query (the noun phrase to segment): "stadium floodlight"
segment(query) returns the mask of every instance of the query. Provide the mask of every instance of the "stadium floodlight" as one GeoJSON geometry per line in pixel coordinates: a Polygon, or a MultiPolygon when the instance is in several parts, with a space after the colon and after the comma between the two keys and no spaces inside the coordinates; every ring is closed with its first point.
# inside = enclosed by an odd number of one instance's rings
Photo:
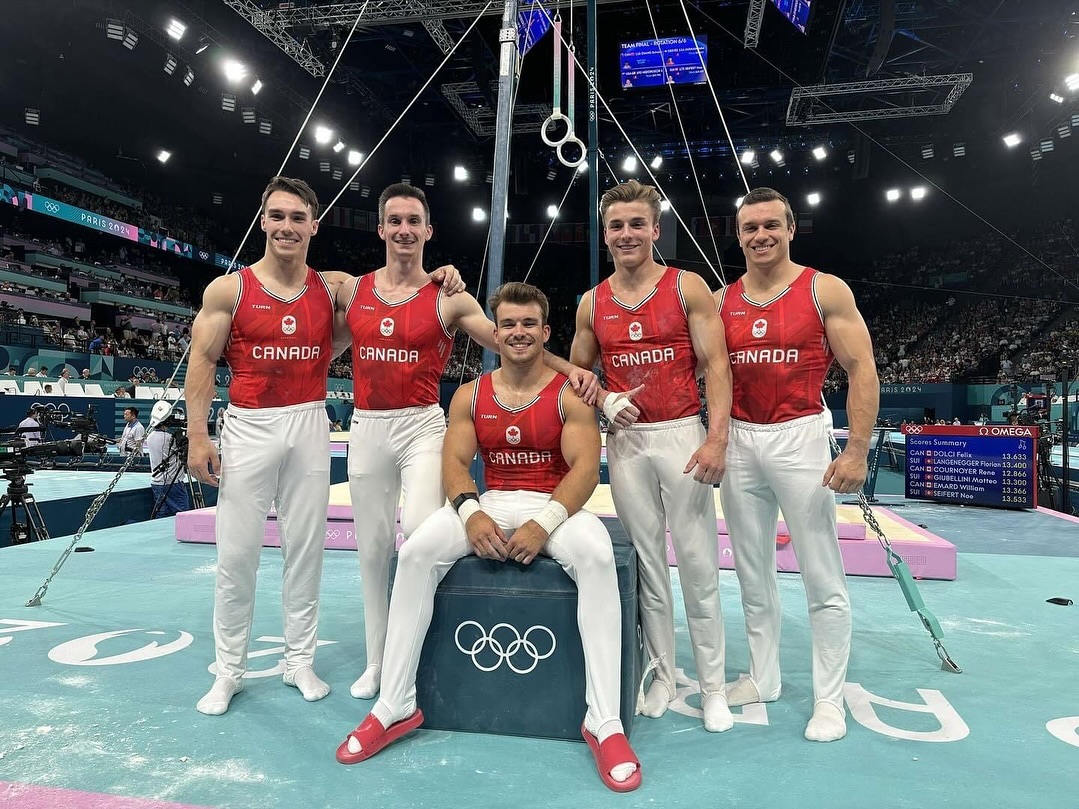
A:
{"type": "Polygon", "coordinates": [[[36,126],[40,124],[40,112],[38,109],[30,108],[24,108],[24,119],[27,125],[36,126]]]}
{"type": "Polygon", "coordinates": [[[1065,98],[1057,93],[1052,91],[1049,96],[1050,100],[1058,104],[1064,104],[1065,98]]]}
{"type": "Polygon", "coordinates": [[[919,201],[925,198],[927,194],[927,188],[923,186],[919,186],[911,189],[910,194],[911,198],[916,201],[919,201]]]}
{"type": "Polygon", "coordinates": [[[320,125],[315,127],[314,136],[317,143],[322,144],[328,143],[333,138],[333,130],[325,126],[320,125]]]}
{"type": "Polygon", "coordinates": [[[357,150],[349,150],[347,158],[348,165],[357,166],[362,162],[364,155],[357,150]]]}
{"type": "Polygon", "coordinates": [[[259,122],[259,127],[258,127],[260,134],[268,136],[272,133],[272,121],[265,119],[261,119],[259,122]]]}
{"type": "Polygon", "coordinates": [[[667,199],[662,199],[660,205],[661,211],[667,211],[671,209],[671,202],[667,199]]]}
{"type": "Polygon", "coordinates": [[[221,106],[224,111],[231,112],[235,111],[236,105],[236,99],[234,95],[226,93],[222,94],[221,106]]]}
{"type": "Polygon", "coordinates": [[[138,43],[139,39],[138,35],[133,29],[126,29],[123,41],[123,45],[129,50],[133,50],[138,43]]]}
{"type": "Polygon", "coordinates": [[[820,204],[822,198],[820,193],[812,192],[807,195],[807,201],[810,206],[816,206],[820,204]]]}
{"type": "Polygon", "coordinates": [[[223,204],[223,195],[219,192],[214,192],[212,196],[212,204],[219,205],[223,204]]]}
{"type": "Polygon", "coordinates": [[[464,181],[468,179],[468,171],[463,165],[455,165],[453,172],[453,176],[456,181],[464,181]]]}
{"type": "Polygon", "coordinates": [[[745,149],[741,155],[740,160],[743,165],[752,165],[756,159],[756,155],[754,149],[745,149]]]}
{"type": "Polygon", "coordinates": [[[1030,154],[1033,161],[1040,161],[1043,157],[1040,148],[1034,147],[1030,150],[1030,154]]]}
{"type": "Polygon", "coordinates": [[[323,160],[319,162],[319,166],[320,172],[325,173],[329,173],[331,168],[330,161],[328,160],[323,160]]]}
{"type": "Polygon", "coordinates": [[[166,29],[166,31],[169,37],[177,41],[181,40],[186,30],[186,25],[173,17],[170,21],[166,29]]]}
{"type": "Polygon", "coordinates": [[[926,144],[921,149],[921,154],[923,159],[928,160],[933,158],[935,153],[933,144],[926,144]]]}
{"type": "Polygon", "coordinates": [[[548,218],[553,219],[557,217],[559,209],[557,205],[551,204],[547,206],[547,214],[548,218]]]}
{"type": "Polygon", "coordinates": [[[264,85],[260,79],[257,78],[251,87],[251,91],[253,95],[256,95],[263,89],[264,85]]]}
{"type": "Polygon", "coordinates": [[[343,171],[339,168],[334,168],[332,174],[332,178],[335,180],[341,180],[343,176],[343,171]]]}
{"type": "Polygon", "coordinates": [[[429,172],[425,174],[424,182],[425,186],[432,187],[435,185],[436,179],[435,175],[429,172]]]}
{"type": "Polygon", "coordinates": [[[168,52],[163,68],[164,72],[168,75],[172,75],[178,65],[178,62],[175,56],[168,52]]]}
{"type": "Polygon", "coordinates": [[[1064,123],[1057,127],[1057,133],[1060,138],[1066,138],[1070,137],[1072,133],[1071,127],[1068,123],[1064,123]]]}
{"type": "Polygon", "coordinates": [[[346,144],[340,139],[338,139],[332,148],[335,153],[340,153],[344,148],[345,150],[346,144]]]}
{"type": "Polygon", "coordinates": [[[784,156],[781,150],[775,149],[770,152],[769,156],[774,163],[779,166],[784,165],[784,156]]]}
{"type": "Polygon", "coordinates": [[[369,197],[371,189],[366,185],[361,186],[361,198],[365,198],[369,197]]]}
{"type": "Polygon", "coordinates": [[[888,201],[893,203],[898,201],[901,197],[901,193],[899,189],[894,188],[886,190],[886,198],[888,201]]]}
{"type": "Polygon", "coordinates": [[[1003,143],[1009,148],[1013,148],[1023,141],[1020,134],[1014,132],[1003,136],[1003,143]]]}
{"type": "Polygon", "coordinates": [[[243,107],[241,110],[241,117],[244,124],[254,125],[257,121],[257,114],[255,108],[249,107],[243,107]]]}
{"type": "Polygon", "coordinates": [[[171,152],[163,149],[158,152],[157,156],[157,160],[161,162],[162,164],[167,163],[171,156],[171,152]]]}
{"type": "Polygon", "coordinates": [[[741,196],[736,199],[735,204],[735,208],[740,208],[744,199],[744,196],[741,196]]]}
{"type": "Polygon", "coordinates": [[[195,74],[193,70],[189,67],[186,68],[182,82],[185,86],[190,87],[193,82],[195,78],[195,74]]]}
{"type": "Polygon", "coordinates": [[[298,150],[298,157],[301,159],[309,159],[310,155],[310,148],[305,145],[301,145],[298,150]]]}
{"type": "Polygon", "coordinates": [[[1042,153],[1050,152],[1054,150],[1055,144],[1052,139],[1045,139],[1040,142],[1039,146],[1042,153]]]}
{"type": "Polygon", "coordinates": [[[487,171],[485,177],[485,182],[488,184],[493,184],[493,171],[487,171]]]}
{"type": "Polygon", "coordinates": [[[588,161],[582,161],[577,168],[577,173],[582,173],[587,172],[588,168],[588,161]]]}
{"type": "Polygon", "coordinates": [[[557,174],[556,170],[552,166],[547,173],[547,180],[552,181],[556,178],[557,174]]]}
{"type": "Polygon", "coordinates": [[[408,174],[403,174],[400,179],[400,182],[407,185],[411,185],[411,176],[408,174]]]}
{"type": "Polygon", "coordinates": [[[638,167],[637,157],[631,155],[626,157],[622,167],[625,172],[635,172],[638,167]]]}
{"type": "Polygon", "coordinates": [[[201,37],[195,51],[196,55],[202,54],[206,50],[210,47],[210,40],[206,36],[201,37]]]}
{"type": "Polygon", "coordinates": [[[953,145],[953,156],[957,158],[963,158],[966,154],[966,148],[964,142],[958,142],[953,145]]]}
{"type": "Polygon", "coordinates": [[[1079,73],[1073,73],[1065,78],[1065,83],[1069,91],[1074,91],[1079,89],[1079,73]]]}
{"type": "Polygon", "coordinates": [[[482,222],[486,220],[486,212],[482,208],[478,207],[473,207],[471,215],[473,222],[482,222]]]}
{"type": "Polygon", "coordinates": [[[654,170],[659,169],[662,164],[663,160],[662,155],[657,155],[650,161],[650,167],[654,170]]]}
{"type": "Polygon", "coordinates": [[[125,27],[122,21],[117,19],[107,18],[105,30],[106,30],[106,38],[117,41],[122,41],[124,36],[125,27]]]}
{"type": "Polygon", "coordinates": [[[825,147],[821,146],[817,146],[811,151],[816,160],[820,161],[825,159],[828,153],[825,147]]]}
{"type": "Polygon", "coordinates": [[[351,191],[360,191],[360,183],[354,180],[350,182],[349,187],[351,191]]]}
{"type": "Polygon", "coordinates": [[[234,59],[226,59],[222,66],[224,72],[227,80],[231,83],[235,83],[244,78],[247,74],[247,68],[240,62],[234,59]]]}

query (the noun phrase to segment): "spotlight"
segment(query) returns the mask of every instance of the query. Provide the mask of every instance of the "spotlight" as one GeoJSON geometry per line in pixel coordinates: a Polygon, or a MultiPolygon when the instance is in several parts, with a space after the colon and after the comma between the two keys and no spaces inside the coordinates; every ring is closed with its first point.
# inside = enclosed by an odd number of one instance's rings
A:
{"type": "Polygon", "coordinates": [[[167,75],[172,75],[174,72],[178,64],[177,59],[171,54],[167,54],[163,69],[167,75]]]}
{"type": "Polygon", "coordinates": [[[365,198],[369,197],[370,193],[370,187],[364,184],[361,188],[361,198],[365,198]]]}
{"type": "Polygon", "coordinates": [[[215,192],[212,196],[212,204],[219,205],[223,204],[223,195],[219,192],[215,192]]]}
{"type": "Polygon", "coordinates": [[[1042,159],[1042,155],[1041,150],[1036,147],[1030,150],[1031,157],[1033,161],[1039,161],[1042,159]]]}
{"type": "Polygon", "coordinates": [[[922,147],[921,152],[922,158],[927,160],[934,158],[934,146],[931,144],[922,147]]]}
{"type": "Polygon", "coordinates": [[[264,88],[263,82],[257,78],[251,88],[252,95],[256,95],[264,88]]]}
{"type": "Polygon", "coordinates": [[[325,173],[329,173],[330,169],[330,162],[327,160],[323,160],[319,162],[319,171],[325,173]]]}
{"type": "Polygon", "coordinates": [[[741,163],[748,166],[754,163],[756,159],[755,151],[751,149],[745,149],[740,158],[741,163]]]}
{"type": "Polygon", "coordinates": [[[894,188],[886,191],[886,199],[890,202],[895,202],[899,200],[901,196],[900,190],[894,188]]]}
{"type": "Polygon", "coordinates": [[[342,140],[338,139],[336,143],[334,144],[332,148],[335,153],[339,153],[345,148],[345,144],[342,140]]]}
{"type": "Polygon", "coordinates": [[[660,205],[661,211],[667,211],[671,209],[671,205],[670,201],[666,199],[662,199],[660,205]]]}
{"type": "Polygon", "coordinates": [[[243,107],[241,110],[241,117],[244,124],[255,124],[257,121],[257,117],[256,110],[251,107],[243,107]]]}
{"type": "Polygon", "coordinates": [[[816,146],[812,151],[813,156],[819,161],[823,160],[827,157],[828,151],[822,146],[816,146]]]}
{"type": "Polygon", "coordinates": [[[298,157],[301,159],[309,159],[310,155],[310,148],[305,145],[301,145],[298,150],[298,157]]]}
{"type": "Polygon", "coordinates": [[[735,204],[735,208],[740,208],[744,199],[744,196],[741,196],[736,199],[735,204]]]}
{"type": "Polygon", "coordinates": [[[483,209],[478,207],[473,207],[471,215],[473,222],[482,222],[486,220],[486,213],[483,209]]]}
{"type": "Polygon", "coordinates": [[[333,135],[333,130],[325,126],[320,126],[315,127],[314,135],[316,142],[320,144],[325,144],[329,142],[333,135]]]}
{"type": "Polygon", "coordinates": [[[166,29],[166,31],[169,37],[177,41],[181,40],[186,30],[186,25],[174,18],[170,22],[166,29]]]}
{"type": "Polygon", "coordinates": [[[1079,89],[1079,73],[1069,75],[1064,79],[1068,90],[1073,91],[1079,89]]]}
{"type": "Polygon", "coordinates": [[[184,74],[182,81],[184,85],[190,87],[193,82],[195,78],[195,74],[193,70],[189,67],[187,67],[184,74]]]}
{"type": "Polygon", "coordinates": [[[226,93],[222,94],[221,106],[224,111],[230,112],[235,111],[236,105],[236,99],[234,95],[226,93]]]}
{"type": "Polygon", "coordinates": [[[622,167],[624,171],[632,173],[636,171],[638,166],[637,158],[631,154],[630,156],[626,157],[622,167]]]}
{"type": "Polygon", "coordinates": [[[119,41],[123,40],[125,28],[123,22],[117,19],[107,18],[106,23],[106,37],[112,40],[119,41]]]}
{"type": "Polygon", "coordinates": [[[38,109],[30,108],[24,108],[24,119],[27,125],[38,126],[40,121],[40,112],[38,109]]]}
{"type": "Polygon", "coordinates": [[[588,168],[588,161],[582,161],[577,168],[577,173],[583,173],[587,172],[588,168]]]}
{"type": "Polygon", "coordinates": [[[246,67],[238,61],[233,59],[228,59],[223,64],[223,69],[227,80],[231,83],[235,83],[245,77],[247,73],[246,67]]]}
{"type": "Polygon", "coordinates": [[[1019,144],[1022,140],[1021,135],[1013,132],[1008,134],[1003,137],[1004,144],[1009,148],[1013,148],[1019,144]]]}
{"type": "Polygon", "coordinates": [[[139,39],[138,35],[134,30],[126,29],[122,44],[129,50],[133,50],[137,46],[139,39]]]}
{"type": "Polygon", "coordinates": [[[778,149],[774,149],[776,150],[771,151],[769,155],[771,159],[776,165],[780,166],[784,165],[784,154],[778,149]]]}
{"type": "Polygon", "coordinates": [[[260,134],[268,136],[272,133],[272,122],[267,119],[261,119],[259,123],[258,129],[260,134]]]}
{"type": "Polygon", "coordinates": [[[427,173],[425,176],[425,186],[430,187],[435,186],[435,175],[431,173],[427,173]]]}
{"type": "Polygon", "coordinates": [[[1041,141],[1039,145],[1041,153],[1045,153],[1053,151],[1055,146],[1053,139],[1047,139],[1041,141]]]}
{"type": "Polygon", "coordinates": [[[463,165],[456,165],[453,170],[453,176],[456,181],[464,181],[468,179],[468,171],[463,165]]]}
{"type": "Polygon", "coordinates": [[[911,189],[910,193],[912,200],[919,201],[925,198],[927,194],[927,189],[923,186],[919,186],[911,189]]]}
{"type": "Polygon", "coordinates": [[[818,192],[813,192],[807,195],[807,201],[810,206],[817,206],[821,201],[821,196],[818,192]]]}
{"type": "Polygon", "coordinates": [[[558,212],[558,206],[553,204],[547,205],[547,214],[548,218],[553,219],[557,218],[558,212]]]}
{"type": "Polygon", "coordinates": [[[663,161],[663,157],[660,155],[656,155],[650,163],[650,167],[654,170],[659,169],[663,161]]]}
{"type": "Polygon", "coordinates": [[[360,183],[357,181],[351,181],[348,188],[352,191],[360,191],[360,183]]]}
{"type": "Polygon", "coordinates": [[[966,152],[965,142],[958,142],[953,145],[953,156],[957,158],[961,158],[965,156],[966,152]]]}
{"type": "Polygon", "coordinates": [[[332,173],[332,178],[337,181],[341,180],[343,176],[342,168],[335,168],[332,173]]]}
{"type": "Polygon", "coordinates": [[[1058,104],[1063,104],[1066,98],[1054,92],[1049,95],[1050,100],[1058,104]]]}
{"type": "Polygon", "coordinates": [[[1060,125],[1057,129],[1057,133],[1060,138],[1065,138],[1070,137],[1072,133],[1070,125],[1066,123],[1060,125]]]}
{"type": "Polygon", "coordinates": [[[171,152],[163,149],[157,153],[157,158],[162,164],[167,163],[171,156],[171,152]]]}
{"type": "Polygon", "coordinates": [[[349,150],[347,158],[348,165],[357,166],[362,162],[364,154],[356,150],[349,150]]]}

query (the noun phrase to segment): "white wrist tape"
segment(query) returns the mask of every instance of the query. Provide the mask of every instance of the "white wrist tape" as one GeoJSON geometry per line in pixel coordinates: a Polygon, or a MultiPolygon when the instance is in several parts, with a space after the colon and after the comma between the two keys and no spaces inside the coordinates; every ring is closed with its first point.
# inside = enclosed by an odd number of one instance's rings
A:
{"type": "Polygon", "coordinates": [[[461,505],[457,512],[463,524],[467,527],[468,519],[474,514],[482,510],[478,501],[473,499],[466,499],[461,505]]]}
{"type": "Polygon", "coordinates": [[[611,392],[605,397],[602,407],[602,410],[609,422],[614,422],[617,415],[623,410],[631,406],[632,402],[627,397],[621,396],[617,393],[611,392]]]}
{"type": "Polygon", "coordinates": [[[531,519],[540,525],[550,536],[556,528],[568,519],[569,515],[567,509],[559,502],[552,499],[531,519]]]}

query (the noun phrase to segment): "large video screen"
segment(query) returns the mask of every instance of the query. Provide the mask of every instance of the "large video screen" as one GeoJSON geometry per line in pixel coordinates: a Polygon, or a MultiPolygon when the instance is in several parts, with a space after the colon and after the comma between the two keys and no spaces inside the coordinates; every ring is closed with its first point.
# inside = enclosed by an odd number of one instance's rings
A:
{"type": "Polygon", "coordinates": [[[622,88],[660,86],[666,84],[706,84],[707,36],[691,37],[683,36],[646,40],[622,44],[620,54],[622,88]]]}
{"type": "Polygon", "coordinates": [[[806,33],[806,29],[810,13],[812,0],[772,0],[772,2],[779,11],[802,33],[806,33]]]}

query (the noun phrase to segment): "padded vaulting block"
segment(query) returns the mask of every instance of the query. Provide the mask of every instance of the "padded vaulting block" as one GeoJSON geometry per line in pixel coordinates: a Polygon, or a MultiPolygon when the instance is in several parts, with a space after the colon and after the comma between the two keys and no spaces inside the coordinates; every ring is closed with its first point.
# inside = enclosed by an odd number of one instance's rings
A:
{"type": "MultiPolygon", "coordinates": [[[[433,620],[422,651],[417,679],[417,701],[425,716],[424,728],[563,739],[581,741],[580,727],[586,712],[584,658],[577,623],[577,586],[554,560],[540,556],[529,567],[468,556],[456,562],[436,591],[433,620]]],[[[622,617],[621,716],[627,736],[631,729],[643,656],[638,625],[636,553],[630,545],[614,545],[622,617]]]]}

